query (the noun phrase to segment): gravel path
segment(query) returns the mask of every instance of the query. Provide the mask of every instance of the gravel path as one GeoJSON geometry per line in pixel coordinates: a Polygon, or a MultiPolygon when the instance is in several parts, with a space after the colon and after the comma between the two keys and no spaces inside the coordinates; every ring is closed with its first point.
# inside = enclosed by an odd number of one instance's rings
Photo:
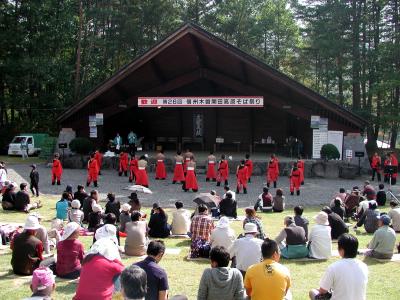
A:
{"type": "MultiPolygon", "coordinates": [[[[286,205],[291,207],[299,204],[304,205],[325,205],[339,189],[341,186],[347,190],[357,185],[361,188],[363,183],[368,177],[361,177],[357,180],[331,179],[306,178],[304,186],[301,187],[301,196],[290,196],[289,189],[289,181],[287,177],[280,177],[278,183],[278,187],[283,188],[286,199],[286,205]]],[[[196,193],[182,191],[180,184],[171,184],[172,174],[169,172],[167,180],[163,181],[154,180],[154,173],[149,173],[150,187],[154,194],[138,194],[144,206],[151,206],[154,202],[158,202],[163,207],[172,207],[177,199],[184,202],[186,206],[194,207],[192,200],[196,193]]],[[[85,183],[86,179],[86,170],[68,169],[64,170],[61,186],[51,186],[50,168],[40,164],[38,168],[40,175],[40,193],[61,195],[67,184],[73,185],[74,191],[77,185],[85,183]]],[[[98,189],[104,199],[107,192],[114,192],[122,202],[128,201],[127,197],[131,192],[123,189],[129,185],[128,177],[119,177],[115,170],[103,170],[99,180],[99,185],[98,189]]],[[[265,176],[255,176],[249,185],[248,190],[248,194],[243,194],[237,195],[238,206],[243,207],[253,205],[261,192],[265,182],[265,176]]],[[[18,183],[25,182],[29,182],[29,175],[30,169],[29,165],[21,165],[9,165],[8,168],[9,179],[18,183]]],[[[218,194],[223,194],[223,187],[216,187],[214,182],[205,182],[205,175],[201,174],[197,177],[200,189],[199,192],[207,192],[214,188],[218,194]]],[[[236,178],[230,174],[230,184],[232,189],[236,189],[236,178]]],[[[393,186],[393,191],[396,196],[400,193],[400,186],[393,186]]],[[[271,189],[273,196],[276,189],[271,189]]],[[[88,187],[87,191],[91,190],[94,187],[88,187]]],[[[377,187],[377,181],[373,184],[377,187]]]]}

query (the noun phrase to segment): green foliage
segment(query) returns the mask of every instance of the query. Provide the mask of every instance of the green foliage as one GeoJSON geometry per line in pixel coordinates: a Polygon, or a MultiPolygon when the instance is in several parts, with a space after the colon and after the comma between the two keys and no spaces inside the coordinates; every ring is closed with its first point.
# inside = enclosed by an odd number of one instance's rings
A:
{"type": "Polygon", "coordinates": [[[332,144],[324,144],[320,150],[321,158],[327,160],[338,159],[340,158],[340,154],[336,146],[332,144]]]}
{"type": "Polygon", "coordinates": [[[79,137],[77,137],[70,142],[69,146],[71,150],[72,151],[79,154],[86,155],[90,153],[90,152],[94,150],[94,144],[89,140],[85,138],[79,137]]]}

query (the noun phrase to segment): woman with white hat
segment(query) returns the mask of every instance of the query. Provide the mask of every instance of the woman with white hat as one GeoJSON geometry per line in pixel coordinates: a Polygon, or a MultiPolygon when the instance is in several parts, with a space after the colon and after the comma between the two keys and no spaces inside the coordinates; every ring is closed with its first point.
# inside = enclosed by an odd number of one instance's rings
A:
{"type": "Polygon", "coordinates": [[[225,249],[229,249],[232,245],[236,238],[235,232],[234,231],[230,226],[229,220],[228,217],[222,216],[224,217],[221,217],[217,224],[215,229],[212,230],[210,238],[212,248],[219,246],[221,246],[225,248],[225,249]]]}
{"type": "Polygon", "coordinates": [[[332,253],[331,227],[329,225],[328,216],[326,212],[320,211],[314,218],[316,225],[313,226],[309,234],[309,256],[313,258],[320,259],[327,259],[331,257],[332,253]]]}
{"type": "Polygon", "coordinates": [[[62,235],[61,240],[57,245],[57,252],[56,273],[58,277],[69,279],[75,279],[80,276],[81,268],[81,264],[83,260],[84,256],[84,247],[82,243],[78,240],[80,227],[78,223],[74,222],[70,222],[65,226],[63,235],[62,235]]]}
{"type": "Polygon", "coordinates": [[[74,222],[80,225],[82,225],[82,224],[84,217],[84,213],[80,209],[81,204],[79,200],[76,199],[72,201],[71,206],[71,210],[68,211],[68,221],[70,222],[74,222]]]}
{"type": "Polygon", "coordinates": [[[121,232],[125,232],[126,223],[130,222],[131,220],[131,216],[130,211],[131,207],[132,206],[127,203],[125,203],[121,206],[121,210],[120,219],[119,217],[120,224],[119,231],[121,232]]]}

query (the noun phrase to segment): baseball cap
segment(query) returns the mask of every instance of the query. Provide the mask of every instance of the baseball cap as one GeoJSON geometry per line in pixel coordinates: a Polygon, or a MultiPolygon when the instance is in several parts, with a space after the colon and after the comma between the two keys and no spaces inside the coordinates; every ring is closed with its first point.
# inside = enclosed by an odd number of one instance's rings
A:
{"type": "Polygon", "coordinates": [[[53,273],[49,268],[45,267],[40,267],[33,271],[32,281],[31,283],[33,291],[34,290],[43,290],[47,288],[52,286],[55,282],[55,277],[53,273]]]}
{"type": "Polygon", "coordinates": [[[383,224],[385,225],[389,225],[391,221],[391,220],[390,216],[386,214],[383,214],[377,217],[377,218],[382,221],[383,224]]]}

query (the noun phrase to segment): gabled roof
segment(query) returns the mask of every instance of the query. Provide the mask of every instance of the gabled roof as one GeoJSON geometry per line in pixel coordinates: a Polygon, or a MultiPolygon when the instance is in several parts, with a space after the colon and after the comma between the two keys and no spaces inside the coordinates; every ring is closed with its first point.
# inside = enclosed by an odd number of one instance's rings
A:
{"type": "MultiPolygon", "coordinates": [[[[186,23],[181,27],[118,71],[113,76],[99,84],[80,101],[73,105],[60,115],[57,121],[63,123],[75,113],[90,104],[97,101],[104,104],[108,101],[114,102],[120,100],[135,99],[140,95],[157,96],[145,94],[155,92],[165,91],[169,89],[156,89],[155,87],[162,85],[166,86],[180,80],[182,85],[189,81],[180,78],[192,75],[192,80],[203,78],[214,81],[223,85],[229,85],[238,91],[270,95],[271,100],[275,105],[279,102],[280,104],[293,105],[303,111],[304,115],[316,114],[323,110],[325,115],[333,115],[357,128],[363,129],[367,123],[366,120],[333,102],[252,56],[192,23],[186,23]]],[[[264,99],[267,104],[268,99],[264,99]]]]}

